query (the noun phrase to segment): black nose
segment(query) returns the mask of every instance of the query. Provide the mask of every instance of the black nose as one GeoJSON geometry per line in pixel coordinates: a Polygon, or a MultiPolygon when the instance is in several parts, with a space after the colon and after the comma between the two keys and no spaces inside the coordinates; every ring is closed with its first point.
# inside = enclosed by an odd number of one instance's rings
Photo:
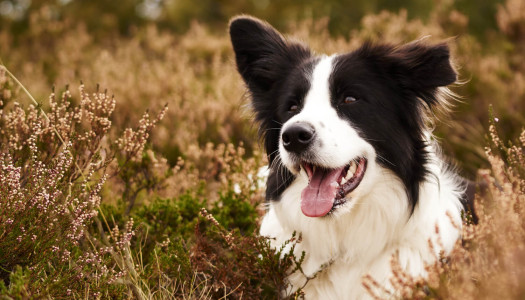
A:
{"type": "Polygon", "coordinates": [[[315,134],[315,130],[310,124],[306,123],[295,123],[287,128],[283,133],[282,136],[283,145],[285,149],[291,152],[299,153],[307,149],[313,140],[315,134]]]}

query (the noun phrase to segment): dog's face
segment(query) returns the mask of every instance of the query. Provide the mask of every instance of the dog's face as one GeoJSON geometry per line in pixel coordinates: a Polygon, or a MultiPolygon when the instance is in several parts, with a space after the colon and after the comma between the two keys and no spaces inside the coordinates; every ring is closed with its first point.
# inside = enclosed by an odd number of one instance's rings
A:
{"type": "Polygon", "coordinates": [[[427,160],[427,140],[424,136],[425,126],[425,111],[439,104],[438,88],[453,83],[457,78],[449,60],[449,51],[446,44],[428,45],[417,43],[396,47],[389,45],[374,45],[369,43],[352,52],[340,55],[316,56],[303,44],[286,40],[271,26],[249,16],[233,19],[230,25],[230,32],[238,69],[249,89],[257,121],[261,124],[260,132],[264,140],[271,168],[267,186],[267,199],[278,200],[281,194],[299,175],[309,179],[301,194],[301,210],[308,217],[322,217],[343,207],[350,208],[355,198],[364,197],[386,171],[395,174],[405,186],[412,209],[417,202],[419,185],[429,171],[425,167],[427,160]]]}

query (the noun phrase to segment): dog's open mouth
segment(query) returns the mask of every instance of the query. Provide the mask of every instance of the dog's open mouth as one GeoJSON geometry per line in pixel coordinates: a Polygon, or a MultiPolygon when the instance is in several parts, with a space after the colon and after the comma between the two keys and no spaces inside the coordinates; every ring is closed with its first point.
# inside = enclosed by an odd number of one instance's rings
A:
{"type": "Polygon", "coordinates": [[[303,214],[309,217],[320,217],[324,216],[333,210],[338,206],[342,205],[348,200],[344,197],[358,187],[364,176],[366,170],[367,162],[366,158],[359,158],[352,161],[347,165],[336,169],[327,169],[308,163],[302,163],[302,167],[307,173],[309,180],[308,186],[302,191],[301,198],[301,207],[303,214]]]}

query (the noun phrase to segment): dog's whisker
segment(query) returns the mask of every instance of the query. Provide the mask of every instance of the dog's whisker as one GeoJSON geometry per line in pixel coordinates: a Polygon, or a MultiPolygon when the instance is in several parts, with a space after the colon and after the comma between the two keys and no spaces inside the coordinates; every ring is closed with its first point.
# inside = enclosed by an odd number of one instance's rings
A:
{"type": "Polygon", "coordinates": [[[271,156],[279,151],[279,149],[276,149],[276,150],[272,152],[269,154],[267,155],[270,156],[271,156]]]}
{"type": "Polygon", "coordinates": [[[278,130],[278,131],[282,129],[280,128],[267,128],[263,131],[266,132],[273,130],[278,130]]]}
{"type": "Polygon", "coordinates": [[[394,167],[396,166],[396,165],[384,157],[380,155],[377,153],[376,152],[376,156],[380,158],[380,159],[385,161],[386,162],[387,162],[394,167]]]}

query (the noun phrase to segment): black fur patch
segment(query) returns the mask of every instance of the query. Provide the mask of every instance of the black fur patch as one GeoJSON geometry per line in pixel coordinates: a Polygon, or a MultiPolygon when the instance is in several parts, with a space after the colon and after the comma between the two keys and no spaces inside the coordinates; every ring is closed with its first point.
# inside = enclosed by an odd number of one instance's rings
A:
{"type": "Polygon", "coordinates": [[[430,172],[426,168],[427,159],[426,144],[423,138],[424,121],[422,110],[438,104],[437,88],[455,82],[456,74],[450,64],[447,44],[431,46],[415,43],[397,48],[391,45],[375,45],[367,43],[356,51],[336,57],[334,61],[334,69],[330,79],[332,105],[336,107],[340,117],[349,120],[354,127],[358,129],[360,136],[372,145],[378,155],[377,160],[382,166],[391,170],[400,178],[406,187],[408,196],[413,209],[418,200],[420,184],[430,172]],[[349,96],[357,99],[354,103],[343,104],[344,99],[349,96]]]}

